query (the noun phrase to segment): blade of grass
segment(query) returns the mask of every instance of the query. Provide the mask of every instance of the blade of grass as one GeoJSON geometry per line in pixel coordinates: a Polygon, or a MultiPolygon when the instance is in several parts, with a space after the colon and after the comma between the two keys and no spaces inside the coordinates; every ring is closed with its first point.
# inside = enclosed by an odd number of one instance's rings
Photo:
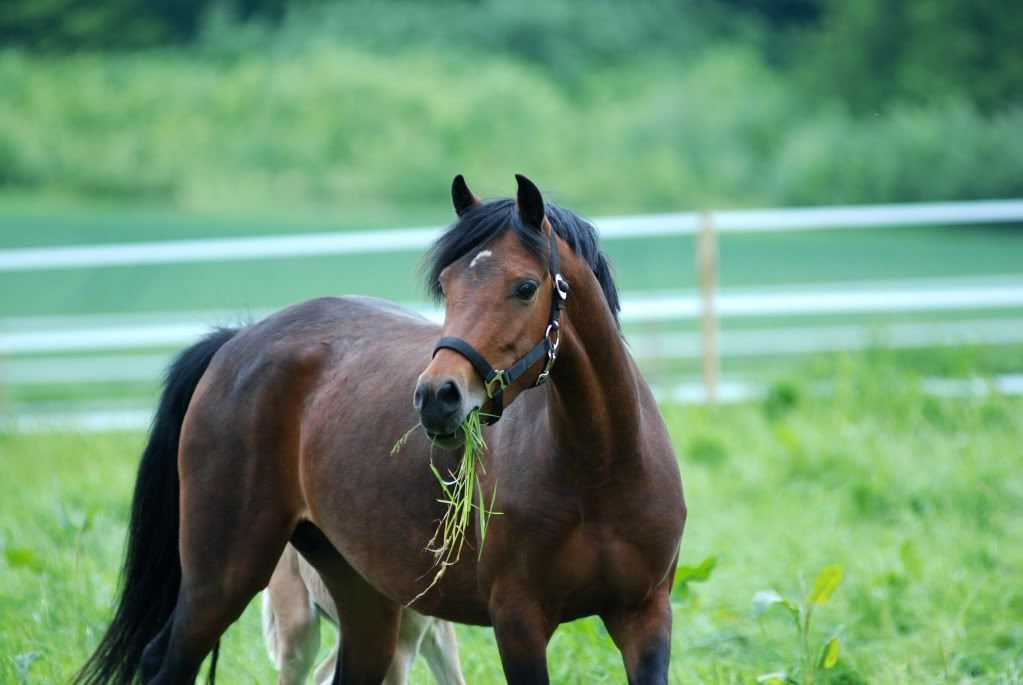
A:
{"type": "MultiPolygon", "coordinates": [[[[434,554],[437,571],[429,585],[407,604],[412,605],[438,582],[447,568],[460,560],[474,510],[478,511],[479,537],[479,548],[476,553],[481,556],[489,519],[495,512],[493,508],[496,500],[496,487],[491,495],[489,508],[485,500],[480,474],[485,474],[483,456],[487,448],[482,432],[481,412],[477,408],[466,417],[461,426],[464,439],[463,456],[456,473],[450,474],[451,480],[446,479],[433,463],[431,454],[429,466],[445,497],[437,501],[445,505],[445,511],[425,549],[434,554]]],[[[395,444],[392,454],[400,450],[408,440],[413,428],[395,444]]]]}

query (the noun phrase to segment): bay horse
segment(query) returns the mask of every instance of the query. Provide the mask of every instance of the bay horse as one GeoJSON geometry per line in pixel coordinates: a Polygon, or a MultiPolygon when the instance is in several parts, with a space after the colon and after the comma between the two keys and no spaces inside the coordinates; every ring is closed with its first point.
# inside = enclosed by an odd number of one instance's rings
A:
{"type": "MultiPolygon", "coordinates": [[[[338,627],[337,609],[323,581],[313,567],[289,543],[277,564],[267,588],[263,593],[262,610],[263,634],[269,656],[279,672],[278,685],[303,685],[312,669],[320,646],[319,633],[321,617],[338,627]]],[[[465,685],[458,657],[457,637],[452,624],[437,618],[424,616],[410,609],[404,609],[402,614],[395,654],[383,685],[405,685],[416,657],[422,653],[438,685],[465,685]]],[[[328,685],[332,682],[344,636],[339,631],[337,644],[328,656],[316,669],[313,681],[316,685],[328,685]]]]}
{"type": "Polygon", "coordinates": [[[291,306],[243,330],[218,330],[177,356],[168,373],[135,486],[120,594],[111,626],[75,680],[86,685],[109,682],[191,683],[211,651],[213,674],[220,637],[268,581],[289,540],[321,575],[337,607],[344,640],[334,684],[381,683],[392,661],[403,605],[448,621],[492,626],[506,679],[511,683],[548,683],[546,645],[560,623],[599,615],[621,654],[630,683],[667,683],[671,635],[670,590],[686,515],[679,469],[663,418],[621,335],[616,287],[592,224],[544,199],[534,183],[519,175],[516,199],[479,200],[458,175],[451,186],[457,221],[437,240],[428,257],[428,287],[445,302],[442,327],[388,302],[362,297],[322,298],[291,306]],[[462,453],[461,421],[477,408],[487,415],[484,497],[500,515],[491,516],[483,547],[472,525],[466,542],[473,547],[432,586],[436,557],[426,548],[445,505],[428,460],[442,473],[454,472],[462,453]],[[418,423],[400,454],[390,454],[396,440],[418,423]]]}

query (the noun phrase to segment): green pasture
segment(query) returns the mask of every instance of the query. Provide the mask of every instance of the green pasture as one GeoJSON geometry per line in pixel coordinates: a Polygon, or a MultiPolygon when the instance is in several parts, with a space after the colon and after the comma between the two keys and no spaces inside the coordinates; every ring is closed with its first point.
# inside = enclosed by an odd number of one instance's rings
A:
{"type": "MultiPolygon", "coordinates": [[[[829,602],[816,608],[809,643],[814,654],[831,636],[839,635],[839,662],[818,679],[824,683],[1019,683],[1023,678],[1023,589],[1018,582],[1023,564],[1023,400],[993,396],[964,400],[935,398],[921,393],[918,375],[894,354],[831,357],[805,375],[824,374],[836,383],[831,398],[813,397],[805,383],[777,385],[764,403],[717,409],[663,406],[683,472],[690,514],[680,556],[683,566],[714,565],[706,580],[693,579],[677,594],[671,671],[673,683],[751,683],[760,674],[794,669],[799,660],[799,641],[785,610],[775,607],[754,619],[752,597],[769,588],[796,600],[808,593],[818,572],[829,564],[841,565],[845,576],[829,602]]],[[[95,645],[111,611],[135,465],[145,435],[0,435],[0,468],[7,482],[0,510],[0,683],[64,682],[95,645]]],[[[549,647],[550,669],[556,683],[624,682],[616,650],[596,620],[584,620],[559,628],[549,647]]],[[[227,683],[267,683],[274,678],[260,635],[258,603],[254,603],[224,639],[219,675],[227,683]]],[[[490,629],[459,628],[462,664],[470,683],[500,682],[500,666],[490,629]]],[[[423,665],[416,665],[413,683],[431,682],[423,665]]]]}
{"type": "MultiPolygon", "coordinates": [[[[16,0],[0,12],[0,139],[0,250],[443,225],[451,220],[449,179],[460,171],[484,198],[511,194],[515,171],[529,174],[549,198],[588,217],[741,208],[1023,197],[1023,65],[1017,45],[1023,14],[1009,2],[974,3],[969,0],[619,3],[612,0],[493,2],[106,2],[16,0]],[[232,5],[282,9],[234,16],[232,5]]],[[[722,331],[852,324],[876,334],[877,348],[851,355],[725,357],[722,378],[760,381],[770,388],[764,401],[719,408],[663,405],[683,472],[690,514],[680,562],[689,569],[676,597],[671,683],[750,684],[763,674],[785,672],[806,683],[798,667],[835,637],[839,659],[817,682],[836,685],[1023,684],[1023,397],[938,398],[923,392],[925,378],[985,379],[1023,370],[1023,345],[885,350],[885,329],[893,323],[1021,319],[1017,309],[722,319],[722,331]],[[752,597],[767,589],[804,604],[820,570],[838,565],[843,578],[803,642],[779,605],[755,618],[752,597]]],[[[27,435],[4,430],[3,419],[26,408],[153,406],[157,380],[5,384],[13,364],[108,358],[127,366],[174,353],[165,348],[19,354],[0,358],[0,683],[64,683],[95,645],[110,616],[141,433],[27,435]]],[[[310,297],[356,293],[421,304],[420,252],[0,273],[0,333],[178,320],[231,325],[310,297]]],[[[1023,284],[1023,230],[1017,225],[723,235],[720,244],[720,286],[731,292],[920,287],[1023,284]]],[[[692,237],[605,241],[625,299],[697,289],[692,237]]],[[[617,654],[597,620],[583,620],[560,628],[548,649],[553,683],[624,682],[617,654]]],[[[219,675],[228,685],[273,682],[254,602],[224,639],[219,675]]],[[[459,627],[463,666],[470,684],[502,681],[491,630],[459,627]]],[[[699,376],[697,359],[645,361],[644,372],[663,385],[699,376]]],[[[626,326],[631,342],[697,329],[695,321],[626,326]]],[[[430,682],[422,663],[412,681],[430,682]]]]}

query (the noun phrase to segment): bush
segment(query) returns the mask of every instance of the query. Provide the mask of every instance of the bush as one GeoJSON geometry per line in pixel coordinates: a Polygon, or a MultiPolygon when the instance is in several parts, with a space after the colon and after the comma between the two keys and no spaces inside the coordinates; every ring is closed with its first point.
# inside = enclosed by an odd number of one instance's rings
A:
{"type": "Polygon", "coordinates": [[[774,176],[773,194],[789,204],[819,204],[852,202],[913,201],[1015,197],[1023,193],[1023,138],[1016,133],[1023,129],[1023,105],[990,115],[983,114],[967,102],[952,100],[930,107],[901,105],[873,115],[857,118],[833,112],[825,114],[794,129],[783,144],[777,159],[780,172],[774,176]]]}
{"type": "Polygon", "coordinates": [[[1019,194],[1023,175],[1022,108],[987,115],[959,100],[936,106],[899,106],[865,117],[806,99],[750,51],[740,47],[710,50],[685,64],[659,59],[589,70],[567,86],[550,72],[504,56],[467,58],[455,51],[377,53],[320,43],[292,52],[243,52],[233,55],[171,51],[110,55],[29,56],[11,50],[0,55],[0,187],[137,200],[204,209],[318,208],[371,210],[379,206],[444,207],[450,176],[462,171],[483,194],[508,193],[511,172],[528,171],[559,200],[592,213],[668,210],[694,207],[972,198],[1019,194]]]}

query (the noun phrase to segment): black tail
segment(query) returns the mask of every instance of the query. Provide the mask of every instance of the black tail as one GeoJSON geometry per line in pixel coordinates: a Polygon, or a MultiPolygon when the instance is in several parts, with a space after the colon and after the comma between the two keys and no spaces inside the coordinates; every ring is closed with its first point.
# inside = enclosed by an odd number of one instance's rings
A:
{"type": "Polygon", "coordinates": [[[181,580],[178,540],[179,524],[179,488],[177,459],[180,433],[185,414],[197,385],[217,350],[238,332],[233,329],[219,329],[178,355],[168,371],[148,443],[141,458],[134,493],[127,539],[126,555],[121,577],[121,591],[113,620],[96,650],[72,682],[81,685],[97,685],[134,682],[138,674],[143,650],[165,625],[173,613],[181,580]]]}

